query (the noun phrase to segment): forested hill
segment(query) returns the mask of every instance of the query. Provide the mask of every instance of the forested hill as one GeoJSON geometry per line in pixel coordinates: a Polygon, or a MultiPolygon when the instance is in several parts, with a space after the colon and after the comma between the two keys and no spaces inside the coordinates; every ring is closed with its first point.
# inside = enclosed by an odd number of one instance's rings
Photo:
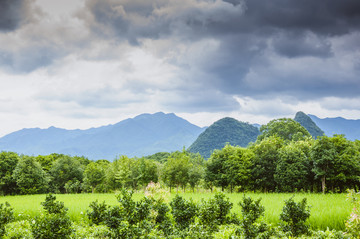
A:
{"type": "Polygon", "coordinates": [[[250,143],[248,142],[254,142],[260,133],[258,128],[254,126],[247,123],[241,122],[232,118],[227,117],[215,122],[202,133],[200,135],[193,144],[189,147],[188,151],[195,153],[200,153],[203,157],[208,158],[210,157],[212,151],[216,149],[222,149],[228,142],[231,145],[235,145],[245,147],[250,143]]]}
{"type": "Polygon", "coordinates": [[[309,115],[310,118],[324,131],[327,136],[331,136],[335,134],[344,134],[347,139],[352,140],[356,140],[356,139],[360,140],[360,119],[356,120],[352,120],[343,118],[341,117],[331,118],[327,118],[321,119],[314,115],[309,115]]]}
{"type": "Polygon", "coordinates": [[[314,138],[316,138],[324,135],[324,131],[319,128],[309,116],[304,113],[300,111],[296,113],[294,120],[301,124],[314,138]]]}
{"type": "Polygon", "coordinates": [[[17,131],[0,138],[0,151],[13,151],[20,154],[33,155],[45,155],[53,153],[58,153],[74,155],[85,156],[91,159],[104,159],[113,160],[117,155],[138,156],[139,157],[165,151],[168,152],[178,150],[185,146],[186,147],[190,146],[204,129],[190,123],[174,114],[165,114],[161,112],[153,114],[144,114],[122,121],[117,124],[83,130],[68,130],[52,127],[45,129],[34,128],[17,131]]]}

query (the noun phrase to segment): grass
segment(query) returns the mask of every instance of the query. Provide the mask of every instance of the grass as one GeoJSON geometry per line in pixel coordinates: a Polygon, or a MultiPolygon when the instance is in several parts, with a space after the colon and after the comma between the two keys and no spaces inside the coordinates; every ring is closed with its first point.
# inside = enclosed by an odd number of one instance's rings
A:
{"type": "MultiPolygon", "coordinates": [[[[302,193],[293,194],[279,193],[271,193],[267,194],[259,193],[247,193],[246,196],[250,196],[254,199],[262,198],[261,203],[265,208],[265,220],[270,223],[275,224],[279,224],[279,217],[285,200],[293,196],[295,201],[299,201],[306,196],[308,204],[311,206],[311,215],[309,221],[312,229],[316,229],[326,230],[326,228],[340,230],[344,230],[344,223],[350,214],[351,208],[350,202],[346,200],[346,194],[328,194],[324,195],[320,194],[302,193]]],[[[68,209],[68,213],[72,220],[77,221],[86,220],[86,212],[89,208],[89,204],[93,201],[97,200],[100,202],[104,201],[109,205],[116,205],[117,201],[114,194],[60,194],[56,196],[58,201],[62,201],[68,209]]],[[[46,195],[22,195],[20,196],[12,196],[0,197],[0,203],[9,202],[14,211],[15,219],[30,219],[42,212],[42,206],[39,204],[44,201],[46,195]]],[[[207,193],[178,193],[182,196],[187,199],[191,198],[197,202],[211,198],[215,194],[207,193]]],[[[242,199],[244,194],[239,193],[225,194],[234,205],[232,211],[240,215],[240,207],[238,204],[242,199]]],[[[139,199],[144,196],[143,193],[134,193],[134,199],[139,199]]],[[[169,200],[177,194],[172,193],[169,200]]]]}

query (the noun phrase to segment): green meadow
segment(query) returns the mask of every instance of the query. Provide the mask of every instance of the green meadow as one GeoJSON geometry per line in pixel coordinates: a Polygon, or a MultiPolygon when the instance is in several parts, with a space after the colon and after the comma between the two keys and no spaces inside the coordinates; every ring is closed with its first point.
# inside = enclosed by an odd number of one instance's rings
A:
{"type": "MultiPolygon", "coordinates": [[[[351,210],[350,202],[346,199],[346,194],[328,194],[296,193],[270,193],[266,194],[262,193],[245,193],[254,199],[262,198],[261,203],[265,208],[265,219],[268,223],[279,224],[279,216],[284,204],[284,200],[288,199],[293,196],[295,201],[299,201],[305,197],[311,209],[311,215],[309,221],[312,229],[319,230],[326,230],[326,228],[340,230],[345,230],[345,220],[349,217],[351,210]]],[[[86,212],[89,208],[89,204],[93,201],[97,200],[100,202],[104,201],[109,205],[117,205],[115,194],[58,194],[56,196],[58,201],[62,201],[68,209],[68,213],[73,221],[78,221],[87,220],[86,216],[86,212]]],[[[14,214],[17,220],[26,219],[30,219],[42,212],[42,207],[40,203],[44,201],[46,195],[23,195],[19,196],[5,196],[0,197],[0,203],[9,202],[12,208],[14,208],[14,214]]],[[[244,195],[243,193],[227,193],[226,195],[234,205],[232,211],[241,216],[240,208],[238,204],[242,199],[244,195]]],[[[213,193],[178,193],[186,199],[192,198],[194,201],[199,202],[203,199],[206,200],[214,196],[213,193]]],[[[134,199],[139,199],[145,195],[139,192],[133,195],[134,199]]],[[[173,192],[169,197],[169,202],[177,194],[173,192]]]]}

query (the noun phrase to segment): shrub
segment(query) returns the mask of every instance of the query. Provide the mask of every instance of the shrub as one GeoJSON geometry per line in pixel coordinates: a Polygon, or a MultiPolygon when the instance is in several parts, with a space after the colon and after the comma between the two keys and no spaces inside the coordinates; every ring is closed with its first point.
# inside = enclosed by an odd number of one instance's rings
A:
{"type": "Polygon", "coordinates": [[[106,220],[108,206],[105,203],[105,201],[101,203],[98,203],[97,199],[96,201],[90,203],[89,207],[93,210],[89,211],[87,211],[87,215],[90,220],[95,224],[98,225],[105,222],[106,220]]]}
{"type": "Polygon", "coordinates": [[[171,212],[176,223],[176,225],[180,230],[187,229],[195,220],[195,218],[197,214],[198,209],[197,206],[192,200],[188,201],[177,194],[175,197],[170,203],[172,210],[171,212]]]}
{"type": "Polygon", "coordinates": [[[10,222],[14,219],[13,213],[13,209],[11,208],[9,203],[7,202],[5,202],[5,204],[0,203],[0,237],[4,235],[5,233],[5,225],[10,222]]]}
{"type": "Polygon", "coordinates": [[[266,231],[267,227],[265,223],[262,223],[258,224],[257,222],[260,217],[264,215],[264,211],[265,211],[264,207],[260,204],[261,199],[254,201],[252,198],[244,196],[243,201],[239,203],[240,207],[241,207],[242,217],[243,217],[240,224],[242,228],[245,238],[254,238],[265,231],[266,231]]]}
{"type": "Polygon", "coordinates": [[[62,202],[56,202],[56,197],[50,194],[46,196],[45,202],[41,203],[46,211],[45,214],[38,216],[33,220],[31,226],[34,239],[49,239],[64,238],[62,239],[70,238],[73,231],[70,218],[66,213],[67,209],[62,202]]]}
{"type": "Polygon", "coordinates": [[[338,231],[333,230],[329,230],[329,228],[328,227],[326,231],[315,231],[311,236],[311,238],[316,239],[343,239],[345,238],[343,233],[338,231]]]}
{"type": "Polygon", "coordinates": [[[22,221],[17,221],[7,224],[5,228],[6,228],[6,233],[3,237],[3,239],[22,239],[24,238],[29,239],[33,239],[33,235],[32,235],[30,222],[26,220],[20,220],[22,221]]]}
{"type": "Polygon", "coordinates": [[[360,238],[360,193],[355,193],[355,191],[354,190],[350,190],[348,193],[348,199],[350,199],[353,207],[351,214],[349,218],[346,222],[345,225],[347,234],[355,238],[360,238]]]}
{"type": "Polygon", "coordinates": [[[226,198],[224,193],[216,193],[214,197],[214,202],[217,206],[217,208],[218,212],[216,214],[218,223],[222,225],[228,223],[229,219],[228,215],[230,212],[233,205],[233,203],[229,201],[229,198],[226,198]]]}
{"type": "Polygon", "coordinates": [[[73,227],[75,227],[75,230],[72,236],[72,238],[77,238],[96,239],[102,239],[109,238],[110,236],[110,231],[108,227],[104,225],[91,225],[93,226],[87,225],[77,224],[73,227]]]}
{"type": "Polygon", "coordinates": [[[218,230],[218,228],[219,220],[218,222],[219,209],[218,205],[215,202],[215,200],[211,199],[208,201],[206,201],[202,199],[199,208],[198,212],[199,222],[204,228],[203,230],[207,231],[214,232],[218,230]]]}
{"type": "Polygon", "coordinates": [[[301,202],[297,203],[293,200],[293,197],[289,198],[291,199],[285,200],[285,206],[284,206],[280,215],[280,219],[283,223],[282,224],[282,228],[284,232],[288,232],[289,233],[293,236],[298,236],[302,234],[307,234],[309,233],[309,229],[308,225],[305,224],[306,220],[310,217],[310,207],[306,205],[307,201],[305,197],[301,202]]]}

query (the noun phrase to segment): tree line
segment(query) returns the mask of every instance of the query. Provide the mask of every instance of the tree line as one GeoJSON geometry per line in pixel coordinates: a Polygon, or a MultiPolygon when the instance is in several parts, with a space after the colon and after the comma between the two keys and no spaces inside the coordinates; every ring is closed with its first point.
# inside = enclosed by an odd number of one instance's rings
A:
{"type": "Polygon", "coordinates": [[[160,182],[173,190],[181,190],[202,188],[211,190],[215,187],[231,191],[293,192],[298,191],[324,192],[328,191],[342,192],[350,188],[360,189],[360,141],[349,141],[342,135],[322,136],[315,139],[298,123],[293,120],[284,118],[271,121],[260,129],[261,134],[256,141],[245,148],[226,144],[222,149],[213,151],[209,159],[205,160],[200,154],[191,153],[185,150],[170,153],[164,152],[141,158],[130,158],[126,156],[120,156],[112,162],[105,160],[92,161],[84,157],[55,154],[34,156],[22,155],[12,152],[0,152],[0,194],[6,195],[13,194],[64,193],[97,192],[110,192],[123,188],[140,189],[144,188],[151,182],[160,182]]]}

